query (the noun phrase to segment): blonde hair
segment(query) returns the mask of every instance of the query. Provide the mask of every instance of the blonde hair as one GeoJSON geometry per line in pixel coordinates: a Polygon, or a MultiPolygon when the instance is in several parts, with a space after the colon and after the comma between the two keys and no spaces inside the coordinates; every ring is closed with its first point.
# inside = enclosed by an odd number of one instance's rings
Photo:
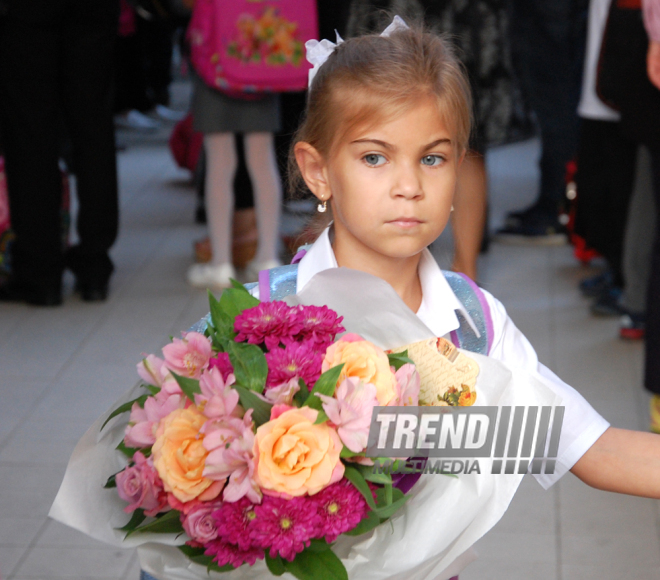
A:
{"type": "Polygon", "coordinates": [[[421,26],[413,26],[408,29],[398,30],[388,37],[373,34],[352,38],[339,45],[319,69],[309,90],[305,117],[293,140],[289,157],[289,185],[292,192],[298,191],[305,186],[293,153],[296,142],[307,142],[326,158],[330,155],[335,144],[356,126],[381,121],[398,115],[413,107],[421,100],[431,97],[435,99],[444,122],[455,139],[454,146],[460,154],[467,149],[471,128],[472,104],[469,83],[463,66],[456,56],[453,47],[445,37],[426,32],[421,26]]]}

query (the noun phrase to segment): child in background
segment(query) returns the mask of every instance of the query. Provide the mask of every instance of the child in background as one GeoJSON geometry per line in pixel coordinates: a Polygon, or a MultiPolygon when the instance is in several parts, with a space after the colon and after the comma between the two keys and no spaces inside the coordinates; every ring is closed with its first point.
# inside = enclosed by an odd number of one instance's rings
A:
{"type": "MultiPolygon", "coordinates": [[[[447,226],[459,170],[469,140],[471,102],[468,82],[449,45],[441,38],[407,26],[399,18],[381,35],[363,36],[335,45],[327,41],[310,47],[315,68],[310,72],[310,87],[306,117],[293,143],[292,160],[293,176],[319,199],[319,212],[331,212],[334,219],[300,261],[294,291],[300,291],[315,274],[329,268],[344,267],[363,271],[386,281],[436,336],[447,337],[460,326],[457,312],[469,322],[470,316],[426,248],[447,226]]],[[[508,316],[502,304],[483,290],[483,308],[492,337],[487,354],[507,364],[542,376],[562,400],[565,410],[555,473],[533,476],[547,489],[569,470],[591,487],[660,499],[660,438],[652,434],[613,428],[574,390],[538,361],[536,351],[508,316]]]]}

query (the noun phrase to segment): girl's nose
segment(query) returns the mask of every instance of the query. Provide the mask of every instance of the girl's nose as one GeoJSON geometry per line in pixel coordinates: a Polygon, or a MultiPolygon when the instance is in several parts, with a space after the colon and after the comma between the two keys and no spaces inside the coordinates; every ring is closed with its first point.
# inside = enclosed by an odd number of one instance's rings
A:
{"type": "Polygon", "coordinates": [[[392,195],[404,197],[407,199],[414,199],[423,197],[423,190],[418,168],[409,164],[405,164],[398,167],[396,174],[396,179],[392,191],[392,195]]]}

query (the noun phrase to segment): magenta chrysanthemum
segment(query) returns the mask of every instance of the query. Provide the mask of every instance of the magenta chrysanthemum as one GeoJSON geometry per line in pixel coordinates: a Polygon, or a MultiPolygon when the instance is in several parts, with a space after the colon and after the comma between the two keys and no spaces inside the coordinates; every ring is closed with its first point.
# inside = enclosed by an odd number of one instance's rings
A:
{"type": "Polygon", "coordinates": [[[289,500],[267,496],[264,496],[262,504],[255,507],[258,523],[251,531],[251,536],[255,544],[269,550],[270,557],[280,556],[289,561],[293,560],[295,556],[309,546],[312,538],[317,537],[321,519],[310,498],[305,496],[294,498],[289,500]]]}
{"type": "Polygon", "coordinates": [[[264,550],[259,548],[251,548],[247,550],[241,550],[238,546],[219,540],[215,540],[206,545],[205,555],[212,556],[214,561],[221,567],[230,564],[236,569],[245,563],[251,566],[255,564],[256,560],[264,558],[264,550]]]}
{"type": "Polygon", "coordinates": [[[267,387],[277,386],[287,382],[293,378],[302,378],[310,388],[320,376],[322,363],[323,355],[315,349],[313,344],[309,342],[292,343],[283,348],[276,348],[265,354],[268,365],[267,387]]]}
{"type": "Polygon", "coordinates": [[[290,307],[282,301],[274,301],[272,302],[262,302],[257,306],[245,310],[235,318],[234,329],[238,333],[234,340],[238,342],[246,341],[251,344],[259,345],[265,343],[267,349],[273,349],[281,343],[289,340],[300,332],[301,324],[298,320],[296,308],[290,307]]]}
{"type": "Polygon", "coordinates": [[[219,352],[216,356],[211,358],[209,361],[209,369],[216,368],[221,372],[223,380],[226,381],[229,375],[233,374],[234,370],[232,365],[230,361],[229,354],[224,352],[219,352]]]}
{"type": "Polygon", "coordinates": [[[254,511],[255,505],[248,498],[244,497],[235,502],[224,502],[220,508],[212,513],[215,521],[219,538],[229,543],[237,545],[241,550],[248,550],[255,547],[253,542],[250,537],[250,532],[257,524],[256,512],[254,511]]]}
{"type": "Polygon", "coordinates": [[[310,498],[316,505],[321,522],[318,537],[324,537],[328,543],[334,542],[340,534],[351,530],[366,516],[368,509],[367,503],[361,493],[346,479],[342,480],[329,486],[310,498]]]}
{"type": "Polygon", "coordinates": [[[326,306],[301,306],[298,311],[298,320],[302,328],[299,333],[295,338],[299,341],[306,340],[313,342],[317,346],[327,348],[334,340],[337,334],[346,330],[341,324],[344,318],[326,306]]]}

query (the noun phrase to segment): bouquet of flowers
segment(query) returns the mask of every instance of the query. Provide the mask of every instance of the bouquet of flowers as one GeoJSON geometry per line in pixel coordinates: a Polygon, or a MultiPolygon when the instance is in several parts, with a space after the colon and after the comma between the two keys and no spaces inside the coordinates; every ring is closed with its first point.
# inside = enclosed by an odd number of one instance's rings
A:
{"type": "Polygon", "coordinates": [[[178,547],[189,559],[219,573],[264,559],[271,573],[278,575],[288,572],[299,579],[348,579],[344,565],[330,548],[340,534],[361,535],[390,518],[408,499],[387,474],[373,470],[374,460],[364,456],[374,407],[418,405],[421,378],[406,352],[389,353],[354,333],[343,334],[342,317],[326,306],[290,306],[280,301],[260,303],[239,284],[223,293],[219,301],[210,295],[210,313],[204,333],[189,332],[162,348],[162,359],[150,354],[137,367],[145,393],[113,410],[104,424],[119,414],[131,412],[125,435],[118,447],[129,459],[128,467],[111,476],[106,485],[128,503],[124,510],[133,516],[122,529],[129,536],[141,533],[187,534],[185,544],[178,547]]]}

